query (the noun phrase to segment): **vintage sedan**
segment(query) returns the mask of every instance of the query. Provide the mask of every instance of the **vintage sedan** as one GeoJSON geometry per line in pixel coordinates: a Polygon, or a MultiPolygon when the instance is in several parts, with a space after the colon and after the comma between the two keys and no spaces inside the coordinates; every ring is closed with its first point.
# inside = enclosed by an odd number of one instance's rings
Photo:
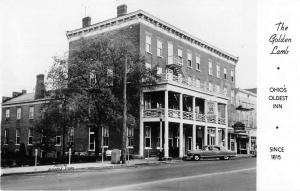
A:
{"type": "Polygon", "coordinates": [[[218,158],[223,160],[227,160],[238,155],[237,154],[236,152],[227,150],[225,147],[216,145],[206,145],[208,146],[203,146],[202,149],[188,151],[187,156],[185,159],[189,160],[190,159],[196,160],[197,161],[203,158],[218,158]]]}

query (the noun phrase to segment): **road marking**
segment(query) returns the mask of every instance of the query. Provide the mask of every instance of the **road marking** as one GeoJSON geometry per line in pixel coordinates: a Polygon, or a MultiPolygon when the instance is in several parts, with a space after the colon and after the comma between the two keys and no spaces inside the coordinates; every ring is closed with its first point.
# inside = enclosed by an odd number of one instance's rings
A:
{"type": "Polygon", "coordinates": [[[112,190],[116,190],[121,189],[119,190],[128,189],[132,187],[145,186],[149,185],[165,183],[177,181],[191,180],[192,179],[204,177],[217,175],[221,175],[235,173],[254,170],[257,168],[255,167],[253,168],[249,168],[234,170],[221,172],[209,173],[205,174],[188,176],[173,178],[152,181],[140,183],[130,184],[128,185],[116,186],[108,188],[100,189],[95,189],[98,190],[102,190],[107,191],[112,190]]]}

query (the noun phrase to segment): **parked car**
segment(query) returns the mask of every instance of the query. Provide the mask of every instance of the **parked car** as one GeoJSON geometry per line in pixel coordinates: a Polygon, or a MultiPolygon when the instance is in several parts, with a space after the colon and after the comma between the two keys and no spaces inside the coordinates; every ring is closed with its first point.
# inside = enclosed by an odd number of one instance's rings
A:
{"type": "Polygon", "coordinates": [[[202,149],[188,151],[186,159],[188,159],[186,160],[192,159],[197,161],[203,158],[219,158],[223,160],[227,160],[233,157],[236,157],[237,153],[233,151],[228,150],[224,147],[223,146],[211,145],[206,145],[208,146],[203,146],[202,149]]]}

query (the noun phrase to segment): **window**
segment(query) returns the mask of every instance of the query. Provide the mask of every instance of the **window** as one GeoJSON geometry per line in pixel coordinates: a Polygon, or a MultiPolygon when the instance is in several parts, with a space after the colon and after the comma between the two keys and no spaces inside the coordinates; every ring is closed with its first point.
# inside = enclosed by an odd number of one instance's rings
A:
{"type": "Polygon", "coordinates": [[[28,131],[28,145],[32,145],[33,143],[33,130],[30,128],[28,131]]]}
{"type": "Polygon", "coordinates": [[[34,107],[32,106],[30,107],[29,108],[29,119],[33,119],[34,117],[34,107]]]}
{"type": "Polygon", "coordinates": [[[178,64],[182,65],[183,63],[182,50],[180,49],[178,49],[178,64]]]}
{"type": "Polygon", "coordinates": [[[173,44],[169,42],[168,43],[168,62],[169,66],[171,64],[173,64],[173,44]]]}
{"type": "Polygon", "coordinates": [[[213,75],[212,72],[212,61],[210,60],[208,61],[209,65],[209,72],[208,70],[209,74],[209,75],[213,75]]]}
{"type": "Polygon", "coordinates": [[[191,77],[188,77],[188,85],[191,85],[192,83],[192,81],[191,77]]]}
{"type": "Polygon", "coordinates": [[[151,148],[151,128],[147,126],[146,128],[145,126],[145,147],[147,148],[151,148]]]}
{"type": "Polygon", "coordinates": [[[187,55],[187,64],[189,68],[192,68],[192,55],[193,54],[189,53],[187,55]]]}
{"type": "Polygon", "coordinates": [[[159,40],[157,40],[157,55],[158,57],[162,57],[162,42],[159,40]]]}
{"type": "Polygon", "coordinates": [[[96,74],[92,72],[90,74],[90,84],[91,86],[97,83],[96,76],[96,74]]]}
{"type": "Polygon", "coordinates": [[[217,65],[217,78],[220,78],[220,67],[221,66],[217,65]]]}
{"type": "Polygon", "coordinates": [[[19,145],[20,143],[20,129],[16,129],[16,145],[19,145]]]}
{"type": "Polygon", "coordinates": [[[95,149],[95,140],[94,131],[92,131],[89,127],[89,149],[90,151],[94,151],[95,149]]]}
{"type": "Polygon", "coordinates": [[[196,70],[200,71],[200,57],[196,56],[196,70]]]}
{"type": "Polygon", "coordinates": [[[158,75],[162,74],[162,68],[161,67],[157,67],[157,73],[158,75]]]}
{"type": "Polygon", "coordinates": [[[208,85],[208,90],[211,91],[213,91],[213,87],[212,83],[208,83],[209,87],[208,85]]]}
{"type": "Polygon", "coordinates": [[[68,138],[69,146],[75,145],[74,144],[74,128],[73,127],[69,129],[68,138]]]}
{"type": "Polygon", "coordinates": [[[9,142],[9,129],[5,129],[4,132],[4,144],[8,144],[9,142]]]}
{"type": "Polygon", "coordinates": [[[233,104],[234,103],[234,99],[235,95],[234,94],[234,90],[231,90],[231,103],[233,104]]]}
{"type": "Polygon", "coordinates": [[[108,147],[109,145],[109,128],[108,127],[104,127],[103,130],[103,145],[104,147],[108,147]]]}
{"type": "Polygon", "coordinates": [[[218,85],[216,85],[216,92],[220,92],[220,86],[218,85]]]}
{"type": "Polygon", "coordinates": [[[234,71],[232,69],[231,74],[231,80],[233,83],[234,79],[234,71]]]}
{"type": "Polygon", "coordinates": [[[228,93],[227,92],[227,87],[224,87],[224,94],[226,97],[228,93]]]}
{"type": "Polygon", "coordinates": [[[200,80],[198,79],[196,79],[196,87],[200,87],[200,80]]]}
{"type": "Polygon", "coordinates": [[[145,65],[146,69],[151,69],[151,64],[146,62],[145,65]]]}
{"type": "Polygon", "coordinates": [[[21,119],[21,108],[17,108],[17,120],[21,119]]]}
{"type": "Polygon", "coordinates": [[[6,117],[6,119],[10,118],[10,109],[6,109],[5,119],[6,117]]]}
{"type": "Polygon", "coordinates": [[[128,141],[127,144],[128,142],[128,147],[133,147],[134,133],[134,128],[132,127],[128,127],[128,132],[127,130],[128,136],[128,141]]]}
{"type": "Polygon", "coordinates": [[[107,70],[107,84],[111,86],[113,85],[113,78],[114,74],[113,76],[113,70],[109,68],[107,70]]]}
{"type": "Polygon", "coordinates": [[[151,53],[151,36],[146,35],[146,52],[151,53]]]}
{"type": "Polygon", "coordinates": [[[56,144],[54,145],[59,146],[61,145],[61,136],[60,135],[56,135],[56,144]]]}
{"type": "Polygon", "coordinates": [[[224,79],[227,79],[227,70],[228,69],[224,68],[224,79]]]}

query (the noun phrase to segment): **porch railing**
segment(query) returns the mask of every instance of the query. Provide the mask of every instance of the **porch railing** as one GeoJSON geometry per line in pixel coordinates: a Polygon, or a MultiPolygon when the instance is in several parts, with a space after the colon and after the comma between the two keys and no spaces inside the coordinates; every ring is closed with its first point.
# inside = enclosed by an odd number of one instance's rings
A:
{"type": "Polygon", "coordinates": [[[205,122],[206,121],[206,117],[205,114],[196,113],[195,115],[195,119],[196,121],[205,122]]]}
{"type": "MultiPolygon", "coordinates": [[[[225,125],[226,125],[226,119],[222,117],[218,117],[218,121],[216,115],[211,115],[213,114],[207,115],[199,113],[195,113],[195,121],[205,122],[218,124],[225,125]]],[[[163,118],[165,117],[164,112],[164,108],[161,108],[157,109],[144,109],[143,112],[143,118],[163,118]]],[[[168,117],[177,119],[181,119],[181,114],[180,110],[170,109],[168,109],[168,117]]],[[[190,120],[194,120],[193,112],[182,111],[182,119],[190,120]]]]}
{"type": "Polygon", "coordinates": [[[180,119],[181,118],[180,115],[180,110],[169,109],[168,112],[168,117],[180,119]]]}
{"type": "Polygon", "coordinates": [[[193,113],[191,112],[183,111],[183,119],[192,120],[193,120],[193,113]]]}
{"type": "Polygon", "coordinates": [[[207,122],[210,123],[216,123],[217,122],[216,119],[216,115],[207,115],[207,122]]]}
{"type": "Polygon", "coordinates": [[[226,123],[225,118],[219,117],[218,118],[218,124],[226,125],[226,123]]]}
{"type": "Polygon", "coordinates": [[[144,109],[143,112],[143,117],[146,118],[153,118],[164,117],[164,109],[144,109]]]}

